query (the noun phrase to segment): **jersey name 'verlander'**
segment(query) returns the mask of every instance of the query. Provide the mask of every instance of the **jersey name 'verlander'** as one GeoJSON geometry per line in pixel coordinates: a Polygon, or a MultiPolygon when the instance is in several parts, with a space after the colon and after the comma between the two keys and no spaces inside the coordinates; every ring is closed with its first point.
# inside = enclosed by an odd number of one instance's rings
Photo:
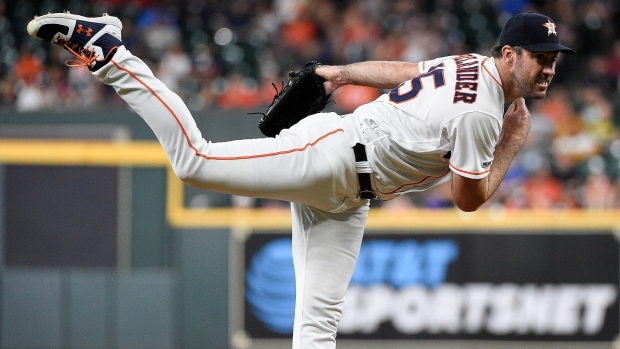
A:
{"type": "Polygon", "coordinates": [[[504,96],[499,75],[492,58],[474,54],[444,57],[419,63],[420,75],[406,82],[371,103],[361,106],[354,112],[370,132],[366,130],[368,157],[375,172],[373,181],[381,199],[386,200],[406,192],[424,190],[450,180],[452,171],[464,177],[479,179],[487,176],[493,160],[493,153],[501,132],[504,102],[504,96]]]}
{"type": "Polygon", "coordinates": [[[456,58],[455,60],[457,68],[456,71],[456,81],[453,103],[463,102],[468,103],[472,103],[476,102],[479,73],[479,67],[478,62],[473,55],[467,54],[456,58]]]}

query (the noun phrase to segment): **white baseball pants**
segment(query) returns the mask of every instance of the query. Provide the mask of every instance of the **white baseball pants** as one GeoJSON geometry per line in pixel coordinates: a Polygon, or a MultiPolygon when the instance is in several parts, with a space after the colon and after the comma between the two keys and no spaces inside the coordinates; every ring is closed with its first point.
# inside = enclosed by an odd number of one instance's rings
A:
{"type": "Polygon", "coordinates": [[[93,74],[106,84],[113,86],[117,92],[151,127],[168,156],[176,175],[188,184],[203,189],[244,196],[277,199],[292,202],[293,255],[296,278],[296,301],[293,349],[335,348],[336,332],[346,291],[354,270],[368,213],[368,201],[357,198],[359,189],[352,146],[363,138],[358,120],[351,115],[344,117],[331,113],[322,113],[307,118],[275,138],[252,139],[215,143],[204,140],[184,102],[155,77],[147,65],[121,46],[110,62],[93,74]]]}

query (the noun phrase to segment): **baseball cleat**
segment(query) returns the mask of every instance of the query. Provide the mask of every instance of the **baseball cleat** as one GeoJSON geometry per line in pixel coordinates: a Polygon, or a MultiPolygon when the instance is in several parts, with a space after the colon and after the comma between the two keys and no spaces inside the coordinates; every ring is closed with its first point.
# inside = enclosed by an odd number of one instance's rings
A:
{"type": "Polygon", "coordinates": [[[106,64],[111,58],[118,47],[122,45],[121,37],[122,23],[118,18],[105,14],[101,17],[85,17],[64,12],[66,13],[52,13],[41,16],[37,16],[28,23],[27,30],[30,36],[59,45],[67,50],[75,56],[78,60],[69,60],[65,63],[69,66],[85,66],[94,71],[106,64]]]}

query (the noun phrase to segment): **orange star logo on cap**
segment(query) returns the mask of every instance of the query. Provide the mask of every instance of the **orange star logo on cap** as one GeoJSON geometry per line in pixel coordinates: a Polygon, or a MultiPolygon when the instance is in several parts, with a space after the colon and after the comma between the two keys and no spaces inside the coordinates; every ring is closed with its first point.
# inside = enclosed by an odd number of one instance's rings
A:
{"type": "Polygon", "coordinates": [[[548,21],[548,22],[542,25],[548,29],[548,36],[552,34],[556,35],[557,37],[556,27],[554,23],[549,20],[548,21]]]}

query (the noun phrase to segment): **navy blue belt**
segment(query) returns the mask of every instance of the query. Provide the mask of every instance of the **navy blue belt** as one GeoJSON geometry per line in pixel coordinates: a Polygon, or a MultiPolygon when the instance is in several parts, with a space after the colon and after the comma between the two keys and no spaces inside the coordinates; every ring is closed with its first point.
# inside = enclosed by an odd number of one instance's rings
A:
{"type": "MultiPolygon", "coordinates": [[[[360,189],[359,197],[363,199],[373,199],[378,198],[376,194],[373,190],[371,184],[371,180],[370,173],[361,173],[359,172],[357,173],[360,189]]],[[[366,162],[368,161],[365,149],[365,145],[358,143],[353,147],[356,162],[366,162]]]]}

